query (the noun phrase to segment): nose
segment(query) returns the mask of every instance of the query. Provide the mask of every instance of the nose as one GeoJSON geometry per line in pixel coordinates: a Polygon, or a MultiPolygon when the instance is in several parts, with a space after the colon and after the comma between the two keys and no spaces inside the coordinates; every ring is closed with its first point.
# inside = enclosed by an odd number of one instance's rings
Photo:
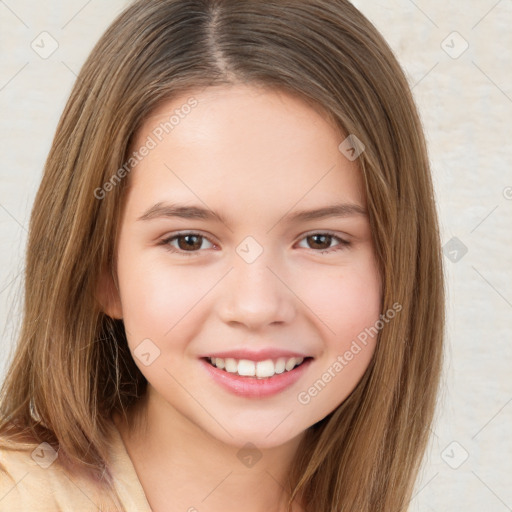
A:
{"type": "Polygon", "coordinates": [[[223,281],[217,301],[219,315],[222,321],[229,324],[240,324],[252,330],[262,329],[269,325],[290,323],[296,315],[296,297],[276,264],[264,253],[251,263],[246,262],[235,253],[233,260],[233,268],[223,281]]]}

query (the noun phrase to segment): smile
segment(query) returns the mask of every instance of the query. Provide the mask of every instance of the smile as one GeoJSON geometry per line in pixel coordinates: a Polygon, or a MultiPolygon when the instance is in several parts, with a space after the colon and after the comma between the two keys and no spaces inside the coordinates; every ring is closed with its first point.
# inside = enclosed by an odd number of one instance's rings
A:
{"type": "Polygon", "coordinates": [[[203,368],[212,380],[222,388],[234,394],[244,398],[261,399],[275,395],[291,387],[300,379],[314,359],[313,357],[295,357],[272,359],[257,361],[243,359],[208,357],[202,357],[200,360],[203,368]]]}
{"type": "Polygon", "coordinates": [[[265,378],[270,378],[277,374],[291,371],[295,368],[303,363],[304,357],[292,357],[286,358],[268,359],[261,361],[254,361],[246,359],[223,358],[213,357],[207,358],[207,360],[211,365],[226,372],[248,377],[255,377],[260,379],[265,378]]]}

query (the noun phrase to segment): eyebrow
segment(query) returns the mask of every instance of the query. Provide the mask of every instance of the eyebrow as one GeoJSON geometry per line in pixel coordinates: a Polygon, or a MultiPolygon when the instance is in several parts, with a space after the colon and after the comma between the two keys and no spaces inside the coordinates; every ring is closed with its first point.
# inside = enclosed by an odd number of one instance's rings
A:
{"type": "MultiPolygon", "coordinates": [[[[211,210],[200,207],[180,204],[170,204],[159,202],[154,205],[137,218],[138,221],[147,221],[158,218],[175,218],[207,220],[215,220],[227,225],[226,219],[220,214],[211,210]]],[[[355,203],[338,203],[332,205],[310,210],[302,210],[289,213],[282,217],[281,221],[292,223],[304,222],[332,217],[347,217],[359,215],[368,216],[368,212],[360,205],[355,203]]]]}

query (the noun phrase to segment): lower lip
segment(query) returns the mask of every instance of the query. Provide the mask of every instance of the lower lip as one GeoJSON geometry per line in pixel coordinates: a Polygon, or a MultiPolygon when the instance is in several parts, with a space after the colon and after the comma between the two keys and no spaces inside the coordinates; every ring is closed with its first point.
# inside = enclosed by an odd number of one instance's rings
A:
{"type": "Polygon", "coordinates": [[[230,373],[213,366],[204,359],[200,359],[202,364],[216,382],[229,391],[237,395],[249,398],[262,398],[274,395],[293,385],[303,374],[313,359],[306,359],[303,363],[292,370],[277,374],[269,378],[261,378],[241,376],[235,373],[230,373]]]}

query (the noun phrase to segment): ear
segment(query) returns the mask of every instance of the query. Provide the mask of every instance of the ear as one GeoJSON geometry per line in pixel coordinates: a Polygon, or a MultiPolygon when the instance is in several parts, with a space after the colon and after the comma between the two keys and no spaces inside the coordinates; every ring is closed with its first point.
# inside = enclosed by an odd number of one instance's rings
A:
{"type": "Polygon", "coordinates": [[[123,319],[122,307],[119,290],[116,282],[111,273],[106,268],[101,272],[96,289],[96,298],[100,304],[104,313],[110,317],[116,319],[123,319]]]}

